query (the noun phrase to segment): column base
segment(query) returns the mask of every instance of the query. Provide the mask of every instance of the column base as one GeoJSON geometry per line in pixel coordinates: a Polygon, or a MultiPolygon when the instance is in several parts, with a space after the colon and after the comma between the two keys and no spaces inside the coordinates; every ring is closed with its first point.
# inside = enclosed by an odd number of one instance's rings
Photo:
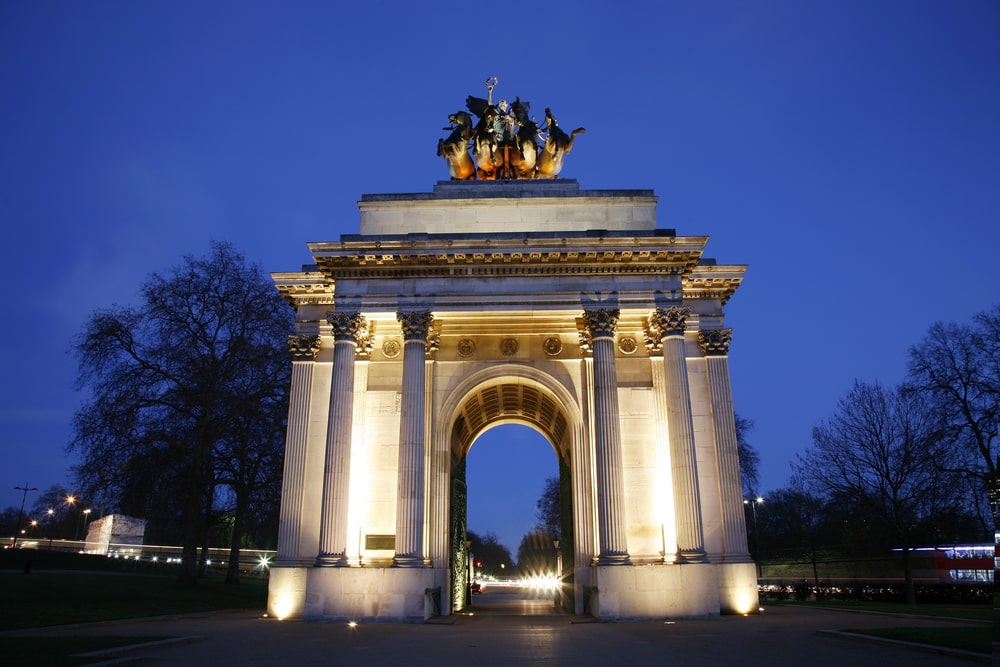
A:
{"type": "Polygon", "coordinates": [[[677,563],[705,563],[708,561],[706,553],[703,551],[695,551],[697,550],[685,551],[683,550],[678,552],[677,557],[677,563]]]}
{"type": "Polygon", "coordinates": [[[626,553],[622,554],[603,554],[598,557],[597,562],[598,565],[631,565],[631,562],[629,554],[626,553]]]}
{"type": "Polygon", "coordinates": [[[428,563],[420,556],[395,556],[393,559],[393,567],[408,568],[416,568],[427,567],[428,563]]]}
{"type": "Polygon", "coordinates": [[[341,554],[328,554],[318,556],[314,565],[316,567],[347,567],[349,564],[345,555],[341,554]]]}

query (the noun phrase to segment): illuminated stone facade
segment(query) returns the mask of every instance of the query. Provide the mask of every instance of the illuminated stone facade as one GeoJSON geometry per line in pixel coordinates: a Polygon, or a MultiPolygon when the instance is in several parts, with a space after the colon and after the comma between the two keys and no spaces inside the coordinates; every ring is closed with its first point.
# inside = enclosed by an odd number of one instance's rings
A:
{"type": "Polygon", "coordinates": [[[718,264],[702,256],[708,239],[658,228],[652,191],[586,191],[571,180],[546,181],[440,182],[431,193],[364,196],[359,234],[307,245],[316,263],[298,272],[272,274],[278,289],[296,309],[297,332],[289,340],[292,383],[278,552],[271,574],[268,612],[279,617],[409,619],[455,610],[454,548],[449,521],[453,472],[481,432],[500,423],[523,423],[544,434],[571,475],[573,540],[567,558],[573,582],[568,593],[575,611],[606,619],[707,615],[756,609],[756,578],[747,548],[727,356],[732,333],[724,324],[724,306],[741,282],[746,266],[718,264]]]}

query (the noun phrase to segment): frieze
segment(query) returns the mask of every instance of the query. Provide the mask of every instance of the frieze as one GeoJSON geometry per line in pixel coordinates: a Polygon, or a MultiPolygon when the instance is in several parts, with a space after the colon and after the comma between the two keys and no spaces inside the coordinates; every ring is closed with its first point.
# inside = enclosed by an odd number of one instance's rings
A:
{"type": "Polygon", "coordinates": [[[725,329],[703,329],[698,332],[698,340],[699,346],[702,352],[707,355],[727,355],[732,336],[732,329],[727,328],[725,329]]]}
{"type": "Polygon", "coordinates": [[[289,352],[294,360],[315,360],[320,350],[320,340],[318,335],[289,335],[287,340],[288,344],[289,352]]]}

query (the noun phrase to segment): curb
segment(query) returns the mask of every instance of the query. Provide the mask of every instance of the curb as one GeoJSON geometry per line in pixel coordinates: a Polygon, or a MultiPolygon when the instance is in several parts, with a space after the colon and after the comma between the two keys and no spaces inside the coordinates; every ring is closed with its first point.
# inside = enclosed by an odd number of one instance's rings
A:
{"type": "Polygon", "coordinates": [[[978,653],[963,650],[891,639],[835,630],[819,630],[815,633],[821,636],[865,642],[908,649],[923,652],[955,657],[988,664],[992,663],[992,656],[988,654],[978,653]]]}
{"type": "Polygon", "coordinates": [[[72,657],[88,659],[97,658],[105,658],[112,659],[97,663],[92,663],[92,667],[98,667],[125,664],[137,661],[139,657],[127,657],[127,654],[146,649],[185,643],[191,643],[203,640],[203,636],[184,636],[154,641],[131,644],[71,655],[72,657]]]}

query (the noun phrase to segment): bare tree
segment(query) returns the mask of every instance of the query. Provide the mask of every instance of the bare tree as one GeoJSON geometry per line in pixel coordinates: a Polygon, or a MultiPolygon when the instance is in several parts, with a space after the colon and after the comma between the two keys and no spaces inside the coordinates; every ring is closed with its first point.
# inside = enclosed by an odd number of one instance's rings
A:
{"type": "Polygon", "coordinates": [[[542,529],[555,539],[559,539],[560,535],[561,515],[561,504],[560,481],[559,477],[550,477],[545,480],[543,493],[536,502],[536,518],[538,522],[537,527],[542,529]]]}
{"type": "Polygon", "coordinates": [[[288,387],[287,365],[274,364],[276,351],[284,349],[287,333],[292,329],[292,313],[258,265],[251,265],[228,243],[213,243],[207,257],[186,257],[165,276],[154,273],[140,288],[140,304],[133,307],[113,306],[92,315],[74,345],[79,364],[78,386],[89,393],[74,420],[75,438],[69,447],[83,454],[77,475],[94,496],[102,496],[109,507],[124,505],[142,494],[144,503],[166,505],[178,523],[183,553],[182,580],[193,584],[198,570],[197,552],[206,535],[206,498],[212,498],[214,484],[230,484],[238,497],[247,493],[232,476],[220,478],[217,464],[237,441],[273,448],[281,445],[273,436],[275,426],[244,428],[248,413],[271,419],[285,412],[272,406],[287,399],[278,388],[288,387]]]}
{"type": "Polygon", "coordinates": [[[953,468],[975,486],[980,497],[987,497],[995,530],[1000,527],[1000,447],[997,440],[1000,427],[1000,303],[974,317],[972,325],[936,322],[922,341],[910,349],[909,381],[915,388],[927,392],[946,439],[956,450],[959,458],[952,462],[953,468]]]}
{"type": "Polygon", "coordinates": [[[754,429],[754,422],[737,414],[735,418],[735,422],[741,481],[744,494],[751,498],[758,496],[759,474],[760,456],[756,449],[748,442],[749,433],[754,429]]]}
{"type": "Polygon", "coordinates": [[[921,394],[900,388],[889,390],[878,384],[856,382],[851,391],[838,402],[837,411],[829,421],[813,428],[813,445],[794,464],[798,477],[819,497],[844,503],[856,503],[860,510],[869,512],[881,521],[902,549],[908,601],[915,601],[910,553],[913,531],[923,522],[932,520],[935,514],[954,504],[955,500],[947,487],[945,474],[935,462],[948,457],[947,449],[921,394]]]}

